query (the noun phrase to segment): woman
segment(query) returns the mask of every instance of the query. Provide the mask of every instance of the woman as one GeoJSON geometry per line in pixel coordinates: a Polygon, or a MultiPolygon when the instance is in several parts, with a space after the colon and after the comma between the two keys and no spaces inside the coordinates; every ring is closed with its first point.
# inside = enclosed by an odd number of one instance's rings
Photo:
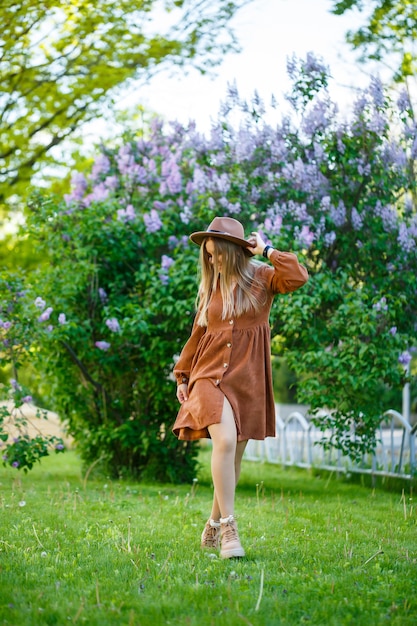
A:
{"type": "Polygon", "coordinates": [[[198,293],[198,308],[191,335],[184,347],[174,369],[177,382],[177,397],[181,406],[172,430],[179,439],[190,440],[209,437],[212,441],[211,467],[214,490],[212,510],[202,534],[201,547],[217,548],[221,544],[221,558],[242,557],[246,554],[241,545],[234,516],[235,489],[239,477],[242,458],[248,439],[261,439],[275,435],[275,409],[272,385],[269,315],[274,295],[294,291],[308,280],[307,270],[299,264],[295,254],[278,251],[265,244],[259,233],[255,233],[246,241],[242,223],[230,217],[216,217],[206,231],[191,234],[190,239],[200,247],[201,280],[198,293]],[[264,255],[273,265],[252,260],[253,255],[264,255]]]}

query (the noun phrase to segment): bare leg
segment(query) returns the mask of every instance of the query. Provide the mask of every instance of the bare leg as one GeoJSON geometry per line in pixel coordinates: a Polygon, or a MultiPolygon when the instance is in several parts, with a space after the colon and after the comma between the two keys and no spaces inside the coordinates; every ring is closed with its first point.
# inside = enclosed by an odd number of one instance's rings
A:
{"type": "Polygon", "coordinates": [[[242,457],[247,443],[247,441],[237,442],[237,436],[235,423],[232,409],[226,397],[225,399],[222,416],[220,424],[215,424],[209,427],[209,430],[213,445],[212,460],[211,458],[212,475],[214,486],[214,493],[212,509],[210,518],[217,521],[222,517],[226,517],[234,513],[234,503],[235,489],[240,473],[242,457]]]}
{"type": "MultiPolygon", "coordinates": [[[[240,475],[241,467],[241,463],[245,449],[247,444],[247,440],[237,443],[235,457],[235,486],[237,486],[240,475]]],[[[210,518],[218,522],[221,516],[220,509],[217,498],[216,491],[214,490],[213,500],[211,513],[210,518]]]]}

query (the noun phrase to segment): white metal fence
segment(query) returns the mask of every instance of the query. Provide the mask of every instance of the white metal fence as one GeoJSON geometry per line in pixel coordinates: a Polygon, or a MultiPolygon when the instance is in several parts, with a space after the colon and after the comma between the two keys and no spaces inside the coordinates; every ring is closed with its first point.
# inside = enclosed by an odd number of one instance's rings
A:
{"type": "Polygon", "coordinates": [[[282,419],[277,410],[276,425],[276,437],[261,441],[249,440],[244,459],[255,461],[266,461],[287,466],[306,468],[312,467],[346,473],[361,473],[375,476],[396,477],[407,479],[417,478],[416,442],[417,434],[417,423],[413,426],[396,410],[388,410],[384,415],[377,434],[378,444],[373,454],[364,455],[360,463],[355,463],[335,448],[326,449],[319,443],[324,434],[302,412],[295,410],[282,419]]]}

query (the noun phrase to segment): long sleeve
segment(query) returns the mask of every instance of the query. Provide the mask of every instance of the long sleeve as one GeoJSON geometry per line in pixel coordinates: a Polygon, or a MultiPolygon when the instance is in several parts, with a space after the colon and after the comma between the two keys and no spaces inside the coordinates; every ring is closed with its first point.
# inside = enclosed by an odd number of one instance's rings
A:
{"type": "Polygon", "coordinates": [[[191,365],[199,343],[207,328],[197,325],[195,317],[190,337],[183,348],[173,371],[178,385],[184,382],[188,382],[190,375],[191,365]]]}
{"type": "Polygon", "coordinates": [[[305,267],[298,262],[297,256],[293,253],[274,250],[270,255],[269,259],[274,267],[267,266],[265,267],[267,286],[272,293],[288,293],[294,291],[304,285],[308,279],[308,273],[305,267]]]}

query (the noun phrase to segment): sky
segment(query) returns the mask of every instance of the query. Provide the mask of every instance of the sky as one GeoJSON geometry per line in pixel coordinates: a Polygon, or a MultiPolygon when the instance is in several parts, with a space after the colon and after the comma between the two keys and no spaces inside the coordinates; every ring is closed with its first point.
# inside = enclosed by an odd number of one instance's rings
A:
{"type": "Polygon", "coordinates": [[[330,15],[331,0],[255,0],[239,11],[232,23],[242,50],[239,54],[230,53],[216,70],[216,77],[203,76],[193,69],[186,76],[178,73],[171,78],[168,71],[158,74],[146,85],[137,85],[117,104],[120,108],[141,103],[145,108],[155,111],[167,119],[186,123],[191,119],[195,120],[200,131],[205,132],[210,129],[211,121],[216,118],[221,100],[225,97],[228,83],[235,81],[242,97],[249,98],[256,89],[260,96],[269,103],[272,93],[279,102],[289,85],[286,69],[287,58],[295,54],[302,58],[310,51],[322,57],[332,72],[331,96],[343,107],[343,103],[353,99],[353,87],[363,87],[369,83],[370,77],[356,61],[356,56],[345,42],[345,32],[364,23],[364,16],[356,12],[341,16],[330,15]]]}

